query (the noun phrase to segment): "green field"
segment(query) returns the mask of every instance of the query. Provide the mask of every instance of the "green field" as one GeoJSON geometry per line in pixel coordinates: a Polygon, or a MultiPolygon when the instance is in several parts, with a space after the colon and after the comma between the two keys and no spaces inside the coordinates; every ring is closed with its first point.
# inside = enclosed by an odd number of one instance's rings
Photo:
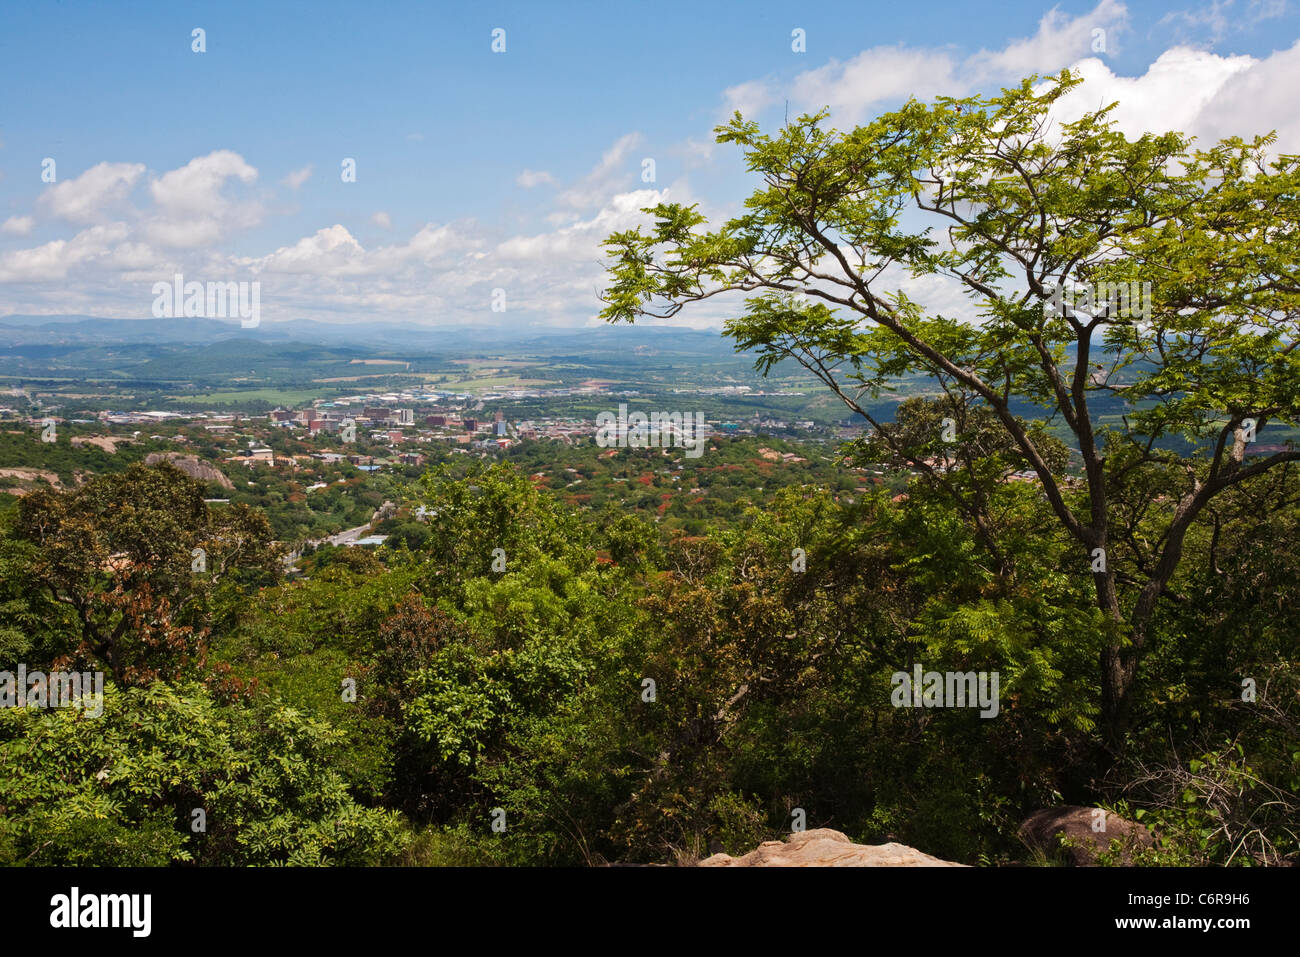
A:
{"type": "Polygon", "coordinates": [[[505,389],[526,389],[561,384],[555,380],[522,378],[515,376],[489,376],[485,377],[446,380],[438,384],[439,389],[448,390],[452,389],[470,392],[505,389]]]}
{"type": "Polygon", "coordinates": [[[319,398],[326,392],[340,393],[336,390],[321,387],[313,389],[287,389],[265,388],[234,391],[223,391],[171,397],[174,401],[213,405],[228,404],[261,400],[285,406],[293,406],[319,398]]]}

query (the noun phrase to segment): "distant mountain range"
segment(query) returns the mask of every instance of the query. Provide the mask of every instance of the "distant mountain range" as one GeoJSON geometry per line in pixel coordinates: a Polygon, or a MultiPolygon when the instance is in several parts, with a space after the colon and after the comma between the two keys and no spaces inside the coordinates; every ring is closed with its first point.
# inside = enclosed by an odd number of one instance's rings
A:
{"type": "Polygon", "coordinates": [[[718,332],[656,326],[604,326],[585,328],[439,326],[392,323],[330,323],[301,319],[262,324],[252,329],[242,328],[237,320],[195,319],[121,319],[73,315],[0,315],[0,352],[23,351],[19,347],[83,347],[91,345],[208,344],[233,340],[265,344],[299,343],[322,346],[355,346],[370,349],[398,349],[425,352],[531,351],[548,354],[622,352],[640,347],[690,354],[733,354],[732,343],[718,332]]]}

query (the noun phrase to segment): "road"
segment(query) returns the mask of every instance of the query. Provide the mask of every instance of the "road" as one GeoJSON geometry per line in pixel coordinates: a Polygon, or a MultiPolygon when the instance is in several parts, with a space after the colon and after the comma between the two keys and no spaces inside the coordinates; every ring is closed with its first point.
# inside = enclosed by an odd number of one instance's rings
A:
{"type": "MultiPolygon", "coordinates": [[[[303,546],[310,545],[318,547],[325,544],[340,546],[364,536],[370,532],[370,522],[356,527],[351,528],[325,538],[307,541],[303,546]]],[[[300,553],[291,552],[283,559],[286,566],[291,567],[295,565],[300,553]]]]}
{"type": "Polygon", "coordinates": [[[322,542],[338,546],[357,539],[370,531],[370,522],[359,526],[348,529],[319,541],[313,542],[313,544],[320,545],[322,542]]]}

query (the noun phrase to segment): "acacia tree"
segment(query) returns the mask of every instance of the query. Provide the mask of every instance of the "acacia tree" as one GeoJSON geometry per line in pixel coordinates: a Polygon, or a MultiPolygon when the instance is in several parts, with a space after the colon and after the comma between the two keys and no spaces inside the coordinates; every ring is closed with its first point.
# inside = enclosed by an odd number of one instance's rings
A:
{"type": "MultiPolygon", "coordinates": [[[[645,210],[656,222],[608,237],[610,282],[602,315],[608,322],[673,316],[689,304],[723,294],[748,293],[742,314],[724,326],[739,348],[756,351],[761,372],[786,359],[800,362],[888,442],[891,434],[869,413],[868,401],[905,374],[928,374],[946,393],[989,408],[1038,479],[1060,529],[1079,545],[1079,573],[1091,575],[1106,641],[1101,657],[1102,719],[1109,745],[1119,747],[1156,611],[1183,556],[1186,534],[1216,496],[1300,457],[1292,448],[1251,456],[1249,444],[1268,422],[1294,424],[1300,413],[1300,363],[1294,350],[1300,308],[1299,158],[1270,158],[1273,134],[1194,150],[1188,137],[1173,132],[1130,140],[1113,128],[1109,106],[1062,123],[1053,108],[1082,81],[1066,71],[1036,86],[1034,77],[994,97],[914,101],[846,133],[826,128],[827,111],[800,117],[770,137],[739,114],[716,130],[718,142],[739,144],[762,183],[746,201],[744,213],[711,230],[697,207],[666,203],[645,210]],[[1039,436],[1012,409],[1033,406],[1074,435],[1083,478],[1075,484],[1053,469],[1039,436]],[[914,298],[916,290],[946,287],[965,296],[964,316],[943,315],[914,298]],[[1163,494],[1138,511],[1125,506],[1126,495],[1159,482],[1163,494]],[[1114,426],[1099,421],[1099,410],[1118,412],[1114,426]]],[[[893,451],[919,469],[919,453],[900,446],[893,451]]]]}

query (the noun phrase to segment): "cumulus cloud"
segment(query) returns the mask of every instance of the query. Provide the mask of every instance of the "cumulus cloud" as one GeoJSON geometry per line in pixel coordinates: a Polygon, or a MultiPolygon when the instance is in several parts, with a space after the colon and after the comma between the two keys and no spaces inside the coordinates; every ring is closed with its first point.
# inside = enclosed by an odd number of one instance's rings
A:
{"type": "Polygon", "coordinates": [[[232,258],[211,267],[215,274],[259,278],[264,303],[273,311],[276,304],[291,304],[294,313],[340,314],[355,319],[370,315],[422,320],[436,318],[444,322],[471,321],[487,308],[490,299],[484,286],[492,277],[494,266],[483,263],[483,239],[453,224],[427,224],[403,242],[366,248],[342,224],[333,224],[263,256],[232,258]]]}
{"type": "Polygon", "coordinates": [[[1122,32],[1128,25],[1127,7],[1119,0],[1102,0],[1091,12],[1072,18],[1055,7],[1040,19],[1037,32],[1031,37],[1014,40],[998,51],[982,51],[971,58],[962,66],[973,83],[1014,81],[1031,74],[1057,71],[1087,53],[1117,54],[1115,35],[1122,32]]]}
{"type": "Polygon", "coordinates": [[[746,119],[750,118],[778,100],[775,90],[775,84],[764,80],[754,80],[735,85],[724,90],[723,96],[724,100],[723,119],[730,119],[735,112],[740,112],[746,119]]]}
{"type": "Polygon", "coordinates": [[[102,162],[87,170],[78,177],[51,185],[40,198],[39,203],[55,216],[72,222],[89,223],[103,220],[111,209],[122,204],[137,180],[145,171],[144,164],[102,162]]]}
{"type": "Polygon", "coordinates": [[[430,265],[446,254],[477,247],[481,241],[463,236],[449,224],[442,225],[426,224],[404,247],[386,247],[380,250],[380,255],[390,254],[397,261],[413,261],[421,264],[430,265]]]}
{"type": "Polygon", "coordinates": [[[245,183],[253,183],[257,177],[257,171],[238,154],[229,150],[220,150],[192,160],[183,167],[169,172],[151,183],[150,190],[156,204],[171,211],[207,213],[226,204],[220,192],[227,179],[234,177],[245,183]]]}
{"type": "Polygon", "coordinates": [[[364,270],[364,250],[344,226],[336,224],[301,239],[291,246],[281,247],[269,255],[250,262],[257,272],[270,272],[312,274],[354,274],[364,270]]]}
{"type": "Polygon", "coordinates": [[[257,277],[262,283],[263,302],[292,301],[297,311],[352,313],[372,311],[395,317],[472,323],[500,320],[490,309],[493,289],[505,289],[511,316],[533,322],[572,323],[582,309],[594,314],[598,306],[596,295],[603,279],[601,242],[612,231],[628,228],[642,218],[641,208],[667,199],[668,190],[643,189],[616,193],[577,221],[556,229],[492,238],[492,228],[475,222],[427,223],[403,241],[366,248],[341,224],[330,225],[264,256],[233,259],[213,274],[257,277]]]}
{"type": "Polygon", "coordinates": [[[585,309],[594,314],[599,308],[597,293],[604,281],[602,263],[605,253],[600,244],[612,232],[630,228],[645,218],[640,209],[668,200],[669,190],[639,189],[613,195],[590,216],[550,231],[510,237],[498,243],[484,259],[483,265],[492,267],[495,282],[507,291],[514,300],[523,302],[535,315],[554,321],[572,321],[576,312],[585,309]]]}
{"type": "MultiPolygon", "coordinates": [[[[1300,42],[1261,59],[1242,55],[1224,55],[1182,44],[1165,51],[1139,76],[1120,76],[1106,60],[1118,50],[1115,38],[1129,28],[1129,13],[1122,0],[1102,0],[1089,12],[1073,17],[1055,7],[1042,17],[1033,36],[1011,40],[1001,48],[959,57],[949,50],[906,47],[873,47],[846,61],[833,60],[781,84],[769,79],[742,84],[723,92],[729,109],[742,101],[760,109],[787,96],[800,111],[831,106],[833,121],[842,126],[862,121],[891,102],[913,95],[925,99],[940,95],[959,96],[1011,84],[1030,74],[1048,74],[1070,66],[1086,80],[1059,103],[1056,118],[1068,119],[1118,100],[1113,119],[1126,135],[1175,130],[1187,132],[1206,144],[1230,135],[1251,136],[1277,129],[1279,151],[1300,152],[1300,117],[1294,109],[1294,91],[1300,82],[1300,42]],[[1106,48],[1101,56],[1095,54],[1098,43],[1106,48]]],[[[1177,21],[1213,27],[1220,34],[1219,20],[1242,27],[1279,15],[1280,7],[1271,0],[1253,0],[1244,4],[1215,0],[1206,6],[1172,15],[1177,21]]]]}
{"type": "Polygon", "coordinates": [[[178,248],[197,248],[213,244],[235,231],[252,227],[262,220],[262,208],[256,201],[235,201],[222,192],[228,181],[234,179],[248,185],[255,182],[259,173],[238,154],[228,150],[220,150],[195,159],[151,182],[150,192],[154,202],[154,210],[145,227],[145,237],[160,246],[178,248]]]}
{"type": "Polygon", "coordinates": [[[577,256],[587,256],[594,260],[601,255],[600,242],[611,232],[628,228],[644,217],[638,210],[666,200],[666,191],[646,189],[616,195],[592,217],[548,232],[525,236],[512,237],[498,244],[495,250],[497,256],[507,261],[544,263],[553,257],[563,260],[573,259],[577,256]]]}
{"type": "Polygon", "coordinates": [[[954,91],[966,89],[965,83],[955,77],[956,65],[946,53],[897,47],[874,47],[843,63],[833,60],[825,66],[799,75],[793,82],[790,98],[803,110],[815,110],[828,105],[835,120],[844,123],[857,122],[864,119],[869,109],[883,102],[914,95],[924,99],[941,94],[952,95],[954,91]]]}
{"type": "Polygon", "coordinates": [[[1055,118],[1069,121],[1088,111],[1118,100],[1112,115],[1118,129],[1131,138],[1149,132],[1179,131],[1195,136],[1203,147],[1233,134],[1248,138],[1277,129],[1279,139],[1276,148],[1286,152],[1300,152],[1300,120],[1294,110],[1294,90],[1300,81],[1300,42],[1261,60],[1246,56],[1222,56],[1206,51],[1180,47],[1165,52],[1139,77],[1118,76],[1100,60],[1088,59],[1077,65],[1085,82],[1058,101],[1055,118]]]}
{"type": "Polygon", "coordinates": [[[124,276],[138,273],[149,275],[151,283],[158,275],[176,271],[151,247],[145,243],[127,241],[120,243],[113,247],[104,260],[105,266],[122,271],[124,276]]]}
{"type": "MultiPolygon", "coordinates": [[[[1295,91],[1300,84],[1300,40],[1288,48],[1275,52],[1262,60],[1252,60],[1247,68],[1227,68],[1221,63],[1219,68],[1228,75],[1212,96],[1207,97],[1203,107],[1188,130],[1206,140],[1217,140],[1230,135],[1249,137],[1272,130],[1278,133],[1277,151],[1300,154],[1300,116],[1295,109],[1295,91]]],[[[1222,58],[1236,63],[1244,58],[1222,58]]]]}
{"type": "Polygon", "coordinates": [[[29,216],[13,216],[0,223],[0,232],[9,235],[26,235],[30,233],[34,227],[35,221],[33,217],[29,216]]]}
{"type": "Polygon", "coordinates": [[[78,233],[72,240],[55,240],[30,249],[13,251],[0,255],[0,282],[35,282],[63,280],[72,268],[106,255],[114,245],[127,237],[128,227],[123,222],[95,226],[78,233]]]}
{"type": "MultiPolygon", "coordinates": [[[[28,249],[12,250],[0,256],[0,282],[41,282],[86,279],[85,298],[96,300],[127,274],[147,274],[181,267],[160,250],[192,250],[185,267],[230,269],[228,258],[216,251],[215,245],[235,231],[256,224],[261,218],[260,203],[232,199],[222,191],[229,180],[253,184],[258,172],[233,151],[216,151],[151,180],[148,192],[150,203],[140,210],[128,204],[130,192],[146,171],[144,164],[102,162],[73,179],[52,185],[38,198],[38,204],[58,218],[79,223],[95,223],[69,239],[58,239],[28,249]]],[[[34,226],[33,216],[15,216],[0,224],[0,233],[26,236],[34,226]]]]}
{"type": "Polygon", "coordinates": [[[406,241],[366,249],[342,224],[334,224],[262,257],[246,257],[237,261],[238,267],[263,276],[286,275],[313,277],[322,282],[371,278],[380,283],[403,282],[413,289],[426,290],[445,278],[437,274],[439,270],[453,271],[466,268],[465,258],[483,245],[481,240],[462,233],[449,224],[426,224],[406,241]]]}
{"type": "Polygon", "coordinates": [[[1041,18],[1036,32],[1030,37],[1014,39],[997,51],[982,50],[962,58],[949,49],[883,45],[870,48],[845,61],[833,59],[821,66],[797,75],[789,83],[769,78],[750,81],[726,89],[723,95],[727,117],[737,108],[748,118],[787,98],[800,113],[830,106],[833,120],[841,124],[859,123],[885,104],[914,96],[925,100],[940,95],[965,96],[989,84],[1017,82],[1027,74],[1057,71],[1092,53],[1098,29],[1109,53],[1116,52],[1116,35],[1122,33],[1128,22],[1127,7],[1119,0],[1101,0],[1093,10],[1073,18],[1055,8],[1041,18]]]}
{"type": "MultiPolygon", "coordinates": [[[[713,209],[680,178],[663,189],[641,182],[642,136],[632,131],[614,141],[582,176],[561,184],[551,172],[525,169],[515,178],[521,188],[549,187],[535,221],[523,227],[471,220],[426,223],[412,232],[365,247],[344,225],[325,218],[299,231],[305,235],[234,256],[225,241],[260,222],[265,212],[251,192],[259,172],[236,152],[221,149],[153,178],[134,196],[141,208],[127,206],[145,174],[142,164],[103,164],[44,192],[38,208],[82,230],[71,237],[0,254],[0,281],[11,304],[31,294],[29,307],[86,311],[147,313],[149,284],[178,270],[199,279],[260,278],[268,316],[276,303],[297,315],[334,313],[351,319],[378,316],[448,322],[499,322],[503,317],[490,311],[492,289],[505,289],[511,322],[574,323],[594,316],[604,278],[602,239],[645,220],[642,208],[663,201],[700,202],[713,222],[736,211],[713,209]]],[[[1134,76],[1118,75],[1107,58],[1128,17],[1119,0],[1100,0],[1091,12],[1073,18],[1054,9],[1038,22],[1035,33],[965,56],[953,49],[876,46],[842,62],[832,61],[782,81],[760,80],[731,87],[722,96],[748,115],[789,98],[792,111],[831,105],[840,128],[907,96],[962,95],[1073,65],[1087,81],[1058,105],[1058,120],[1119,100],[1115,121],[1127,135],[1178,128],[1205,141],[1278,129],[1281,150],[1300,153],[1300,124],[1292,92],[1300,82],[1300,43],[1265,57],[1230,56],[1182,45],[1169,50],[1134,76]],[[1097,57],[1092,50],[1095,29],[1106,30],[1107,54],[1097,57]]],[[[899,275],[888,282],[955,316],[964,312],[962,292],[934,278],[899,275]]],[[[714,161],[713,144],[688,138],[653,152],[686,168],[714,161]]],[[[704,303],[673,324],[707,327],[736,312],[722,298],[704,303]]],[[[34,230],[36,216],[14,216],[0,224],[2,234],[23,237],[34,230]]],[[[393,218],[382,209],[369,215],[370,225],[392,231],[393,218]]],[[[283,180],[290,189],[306,181],[310,166],[283,180]]]]}

